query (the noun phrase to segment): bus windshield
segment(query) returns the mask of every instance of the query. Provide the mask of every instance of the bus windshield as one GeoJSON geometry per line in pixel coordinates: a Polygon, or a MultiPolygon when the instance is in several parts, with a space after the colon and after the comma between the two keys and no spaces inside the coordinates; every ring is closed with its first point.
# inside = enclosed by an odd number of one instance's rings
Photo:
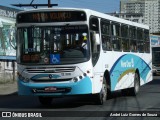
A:
{"type": "Polygon", "coordinates": [[[153,47],[152,50],[152,63],[155,64],[160,64],[160,47],[153,47]]]}
{"type": "Polygon", "coordinates": [[[90,57],[89,52],[89,45],[90,43],[88,39],[88,29],[87,25],[79,25],[77,26],[57,26],[39,27],[35,26],[29,27],[22,27],[17,29],[18,34],[17,41],[19,43],[17,47],[18,50],[17,55],[17,62],[24,64],[26,63],[43,64],[65,64],[78,63],[87,61],[90,57]]]}

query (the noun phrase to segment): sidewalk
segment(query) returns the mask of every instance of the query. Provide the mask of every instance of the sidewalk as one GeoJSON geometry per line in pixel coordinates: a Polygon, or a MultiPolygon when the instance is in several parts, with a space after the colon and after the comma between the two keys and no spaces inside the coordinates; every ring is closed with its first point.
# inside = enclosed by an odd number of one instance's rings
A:
{"type": "Polygon", "coordinates": [[[0,83],[0,95],[6,95],[11,94],[17,92],[17,82],[15,81],[16,82],[11,83],[13,82],[4,83],[0,83]]]}

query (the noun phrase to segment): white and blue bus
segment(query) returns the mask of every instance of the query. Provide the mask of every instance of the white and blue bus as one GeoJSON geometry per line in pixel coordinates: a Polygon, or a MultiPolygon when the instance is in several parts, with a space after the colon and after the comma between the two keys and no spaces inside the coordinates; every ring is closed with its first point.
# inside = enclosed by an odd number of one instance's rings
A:
{"type": "Polygon", "coordinates": [[[121,90],[126,93],[134,95],[138,93],[140,86],[152,80],[152,62],[149,34],[149,28],[148,26],[132,22],[88,9],[66,8],[48,8],[46,9],[40,9],[25,11],[18,13],[16,18],[17,36],[17,62],[18,66],[17,70],[18,78],[18,95],[31,95],[38,96],[41,103],[45,105],[51,104],[53,98],[59,96],[82,95],[94,95],[94,102],[101,105],[109,97],[113,91],[121,90]]]}

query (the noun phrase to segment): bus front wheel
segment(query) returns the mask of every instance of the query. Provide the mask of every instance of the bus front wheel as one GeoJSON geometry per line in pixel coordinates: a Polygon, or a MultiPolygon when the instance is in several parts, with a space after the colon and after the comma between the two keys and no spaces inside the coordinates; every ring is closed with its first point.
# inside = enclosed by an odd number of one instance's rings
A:
{"type": "Polygon", "coordinates": [[[39,96],[39,101],[41,104],[46,106],[51,105],[52,101],[52,97],[47,97],[39,96]]]}

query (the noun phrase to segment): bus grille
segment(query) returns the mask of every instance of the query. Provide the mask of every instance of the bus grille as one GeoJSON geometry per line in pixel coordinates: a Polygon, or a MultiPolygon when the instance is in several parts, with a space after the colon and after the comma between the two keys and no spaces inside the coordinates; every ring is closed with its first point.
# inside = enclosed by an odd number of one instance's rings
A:
{"type": "Polygon", "coordinates": [[[29,73],[58,73],[69,72],[73,72],[75,69],[75,67],[35,67],[37,68],[33,67],[29,67],[31,68],[26,68],[26,71],[29,73]]]}
{"type": "Polygon", "coordinates": [[[73,78],[69,78],[67,79],[31,79],[32,81],[37,82],[64,82],[69,81],[73,78]]]}

